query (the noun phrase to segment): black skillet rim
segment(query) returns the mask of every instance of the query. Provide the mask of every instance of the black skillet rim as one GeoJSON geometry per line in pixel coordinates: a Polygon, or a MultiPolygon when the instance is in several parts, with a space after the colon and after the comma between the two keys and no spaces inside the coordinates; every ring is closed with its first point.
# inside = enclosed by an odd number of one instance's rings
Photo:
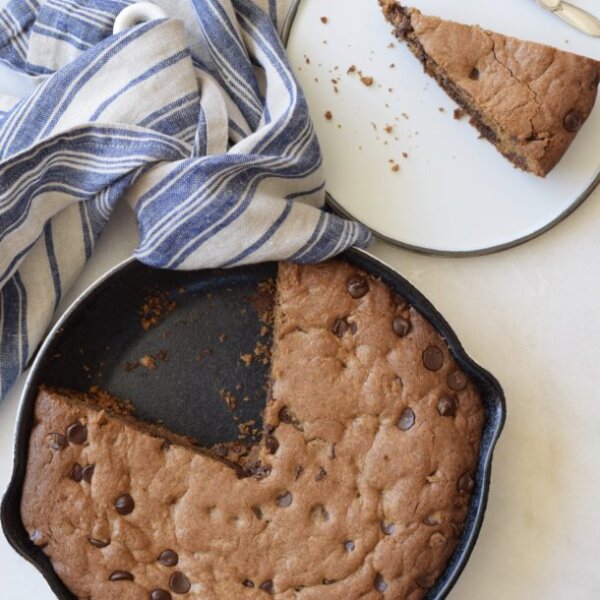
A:
{"type": "MultiPolygon", "coordinates": [[[[425,600],[443,600],[452,589],[466,565],[480,533],[489,496],[493,452],[506,420],[506,406],[502,388],[494,376],[474,361],[466,352],[451,327],[426,297],[391,267],[366,251],[353,248],[343,253],[341,257],[379,278],[400,294],[426,318],[446,341],[451,352],[461,368],[467,372],[477,384],[485,406],[486,420],[479,459],[475,490],[472,497],[466,524],[458,545],[444,572],[429,591],[425,600]]],[[[45,352],[55,337],[68,325],[68,321],[105,282],[136,261],[132,257],[116,265],[84,291],[69,307],[50,331],[40,348],[34,361],[22,392],[15,428],[15,439],[12,476],[0,505],[0,520],[6,538],[15,551],[33,565],[43,576],[59,600],[73,600],[73,596],[55,573],[48,558],[42,551],[31,543],[21,521],[19,509],[28,451],[28,444],[34,404],[40,382],[40,371],[46,358],[45,352]]]]}

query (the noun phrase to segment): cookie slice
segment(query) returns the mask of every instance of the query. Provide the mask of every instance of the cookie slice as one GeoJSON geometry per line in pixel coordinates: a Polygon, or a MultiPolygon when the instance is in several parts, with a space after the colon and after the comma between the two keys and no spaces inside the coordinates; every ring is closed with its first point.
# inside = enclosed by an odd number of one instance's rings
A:
{"type": "Polygon", "coordinates": [[[409,48],[441,86],[471,117],[471,123],[507,158],[519,168],[544,177],[556,166],[589,116],[595,103],[600,76],[600,62],[578,55],[533,42],[524,41],[486,30],[480,27],[461,24],[422,14],[418,10],[401,6],[396,0],[380,0],[385,16],[395,26],[394,35],[408,43],[409,48]]]}

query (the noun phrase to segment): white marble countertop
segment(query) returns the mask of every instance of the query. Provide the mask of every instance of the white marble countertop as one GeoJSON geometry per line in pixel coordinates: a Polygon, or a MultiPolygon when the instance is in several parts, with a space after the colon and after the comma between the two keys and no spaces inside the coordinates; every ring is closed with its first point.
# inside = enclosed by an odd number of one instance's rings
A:
{"type": "MultiPolygon", "coordinates": [[[[596,564],[600,545],[600,468],[600,341],[600,188],[571,217],[547,234],[523,246],[491,256],[463,259],[425,257],[376,242],[372,251],[398,269],[432,301],[452,325],[470,355],[496,375],[506,391],[508,418],[495,454],[490,499],[481,535],[466,569],[450,596],[450,600],[565,600],[592,600],[600,597],[600,570],[596,564]]],[[[136,242],[136,226],[128,208],[120,206],[77,285],[62,302],[61,311],[98,276],[130,254],[136,242]]],[[[39,573],[12,550],[0,533],[0,596],[18,600],[50,600],[54,597],[39,573]]],[[[0,406],[0,492],[8,485],[12,467],[13,431],[23,376],[0,406]]]]}
{"type": "MultiPolygon", "coordinates": [[[[509,416],[495,454],[489,506],[481,535],[466,570],[449,598],[453,600],[505,600],[509,599],[582,600],[600,599],[600,571],[597,566],[600,529],[600,468],[600,367],[599,362],[600,318],[597,311],[600,292],[600,188],[569,219],[537,240],[500,254],[480,258],[447,259],[422,256],[377,243],[373,252],[397,268],[431,299],[455,329],[468,352],[498,377],[506,392],[509,416]]],[[[76,288],[64,300],[61,309],[108,268],[131,253],[136,237],[134,221],[126,206],[119,208],[76,288]]],[[[0,534],[0,581],[12,600],[51,600],[53,596],[36,570],[17,556],[0,534]]],[[[11,473],[12,435],[23,378],[0,406],[0,489],[5,489],[11,473]]]]}

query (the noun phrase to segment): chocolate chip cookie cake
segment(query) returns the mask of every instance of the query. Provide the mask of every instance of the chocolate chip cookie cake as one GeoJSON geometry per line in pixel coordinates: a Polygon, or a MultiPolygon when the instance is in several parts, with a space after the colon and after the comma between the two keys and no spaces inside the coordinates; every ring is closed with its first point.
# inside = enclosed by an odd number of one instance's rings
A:
{"type": "Polygon", "coordinates": [[[426,15],[415,9],[402,6],[398,0],[380,0],[385,16],[394,26],[395,35],[406,42],[414,55],[420,60],[428,74],[435,78],[442,88],[470,115],[472,124],[507,158],[519,168],[544,177],[557,165],[589,116],[595,103],[600,77],[600,62],[541,44],[520,40],[474,26],[457,23],[426,15]]]}
{"type": "Polygon", "coordinates": [[[77,598],[128,600],[247,600],[273,597],[279,600],[422,599],[444,570],[463,528],[475,482],[480,442],[485,415],[480,395],[470,378],[458,367],[447,345],[426,319],[379,280],[341,260],[309,266],[280,264],[277,282],[270,390],[264,413],[264,436],[241,465],[155,426],[138,420],[97,395],[41,389],[37,400],[21,506],[22,520],[33,542],[48,555],[57,573],[77,598]]]}

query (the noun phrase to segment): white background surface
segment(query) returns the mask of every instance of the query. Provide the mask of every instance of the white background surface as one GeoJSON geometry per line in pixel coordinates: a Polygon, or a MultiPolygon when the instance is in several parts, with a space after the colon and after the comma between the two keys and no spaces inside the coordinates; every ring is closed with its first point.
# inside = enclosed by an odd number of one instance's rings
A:
{"type": "MultiPolygon", "coordinates": [[[[531,235],[553,222],[580,197],[600,171],[600,102],[557,167],[544,179],[516,169],[470,126],[466,117],[459,121],[452,118],[456,105],[424,70],[406,46],[391,36],[391,25],[384,20],[376,0],[302,0],[288,43],[288,53],[311,107],[323,150],[328,177],[328,191],[343,209],[382,235],[415,247],[454,252],[473,252],[503,245],[531,235]],[[369,88],[362,84],[357,73],[346,73],[351,64],[375,80],[369,88]],[[389,160],[396,160],[401,170],[392,173],[389,160]],[[324,116],[328,110],[334,117],[329,121],[324,116]],[[321,22],[321,16],[328,16],[327,24],[321,22]]],[[[413,0],[409,3],[426,13],[466,23],[477,23],[501,33],[546,44],[600,60],[600,39],[583,35],[541,8],[532,0],[413,0]]],[[[599,0],[578,0],[579,5],[600,14],[599,0]]]]}
{"type": "MultiPolygon", "coordinates": [[[[600,571],[597,564],[600,547],[600,467],[600,320],[598,309],[600,294],[600,188],[575,214],[552,231],[527,245],[488,257],[463,259],[446,259],[421,256],[377,243],[372,251],[398,269],[434,302],[456,331],[470,355],[495,374],[505,388],[509,418],[495,454],[490,501],[481,536],[472,557],[449,600],[595,600],[600,598],[600,571]]],[[[77,286],[63,301],[62,309],[88,285],[111,266],[129,255],[136,242],[135,223],[126,206],[118,209],[77,286]]],[[[52,600],[53,596],[38,573],[14,553],[0,533],[0,597],[15,600],[52,600]]],[[[13,430],[22,379],[0,406],[0,491],[5,488],[10,478],[13,430]]]]}

